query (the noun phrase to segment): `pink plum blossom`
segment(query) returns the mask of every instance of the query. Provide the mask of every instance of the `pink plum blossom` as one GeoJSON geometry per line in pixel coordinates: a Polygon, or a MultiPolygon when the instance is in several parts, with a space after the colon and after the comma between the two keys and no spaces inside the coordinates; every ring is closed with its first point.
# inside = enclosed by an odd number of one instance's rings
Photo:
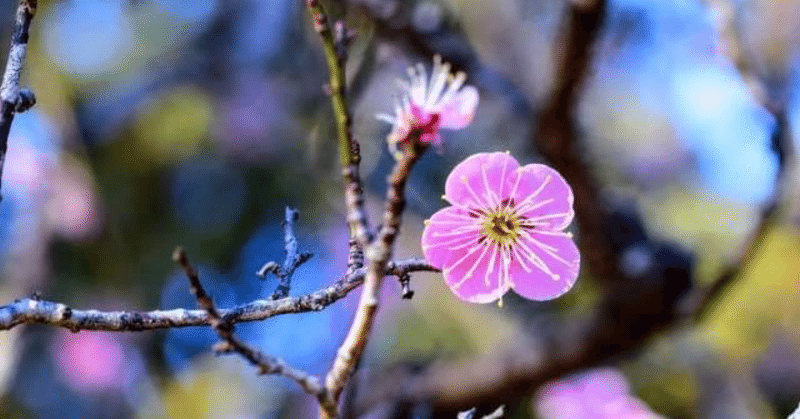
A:
{"type": "Polygon", "coordinates": [[[630,395],[628,384],[624,376],[616,370],[608,368],[603,368],[591,371],[574,379],[569,379],[548,384],[541,389],[534,400],[534,406],[539,416],[543,419],[665,419],[652,411],[642,401],[630,395]]]}
{"type": "Polygon", "coordinates": [[[108,333],[92,332],[84,332],[78,333],[62,332],[57,335],[53,348],[56,366],[66,383],[75,390],[83,392],[99,391],[121,387],[125,373],[125,356],[123,346],[116,337],[108,333]]]}
{"type": "Polygon", "coordinates": [[[427,145],[441,145],[440,129],[462,129],[472,121],[479,99],[479,95],[476,87],[465,85],[466,73],[460,72],[453,75],[449,63],[443,63],[438,55],[434,58],[433,68],[429,79],[422,63],[408,69],[409,81],[401,81],[403,93],[395,105],[395,116],[379,114],[378,118],[392,124],[392,129],[388,137],[389,146],[395,153],[398,145],[406,141],[412,132],[421,130],[420,142],[427,145]]]}
{"type": "Polygon", "coordinates": [[[571,222],[574,215],[572,190],[560,174],[546,165],[534,164],[522,166],[508,153],[479,153],[468,158],[456,166],[446,180],[444,199],[452,205],[437,212],[427,221],[422,237],[422,247],[425,257],[432,265],[441,269],[446,283],[459,298],[473,303],[487,303],[500,299],[510,288],[525,298],[539,301],[553,299],[567,292],[575,283],[579,270],[580,256],[571,234],[563,231],[571,222]]]}

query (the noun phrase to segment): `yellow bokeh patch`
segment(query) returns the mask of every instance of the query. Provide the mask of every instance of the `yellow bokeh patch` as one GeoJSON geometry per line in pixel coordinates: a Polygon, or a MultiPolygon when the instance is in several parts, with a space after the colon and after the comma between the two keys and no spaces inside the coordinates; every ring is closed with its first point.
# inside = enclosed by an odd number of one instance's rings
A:
{"type": "Polygon", "coordinates": [[[788,331],[800,344],[800,233],[791,229],[786,228],[773,231],[766,238],[758,254],[737,281],[717,303],[701,330],[718,349],[730,360],[736,362],[749,362],[755,360],[763,351],[779,328],[788,331]]]}
{"type": "Polygon", "coordinates": [[[150,160],[156,163],[170,163],[184,160],[198,153],[207,143],[212,120],[213,110],[212,102],[208,94],[198,89],[187,87],[181,87],[164,94],[141,111],[136,120],[134,129],[137,148],[150,160]]]}

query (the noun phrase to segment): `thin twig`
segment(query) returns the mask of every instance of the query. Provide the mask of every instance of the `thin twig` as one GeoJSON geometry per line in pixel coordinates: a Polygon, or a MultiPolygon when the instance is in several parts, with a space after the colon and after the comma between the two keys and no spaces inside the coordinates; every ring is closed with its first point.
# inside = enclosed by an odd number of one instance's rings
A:
{"type": "MultiPolygon", "coordinates": [[[[477,408],[473,408],[463,412],[458,413],[457,419],[474,419],[477,412],[477,408]]],[[[483,416],[482,419],[497,419],[501,418],[504,414],[504,406],[500,406],[494,411],[491,414],[483,416]]]]}
{"type": "MultiPolygon", "coordinates": [[[[344,53],[337,50],[337,43],[323,7],[317,0],[307,0],[306,5],[314,28],[321,38],[328,68],[330,75],[329,88],[334,114],[336,120],[340,159],[342,167],[342,173],[345,185],[345,202],[347,209],[347,218],[351,236],[356,238],[362,247],[366,247],[372,238],[365,211],[362,185],[359,173],[360,155],[360,146],[352,134],[351,125],[352,120],[346,97],[346,83],[344,61],[344,53]]],[[[342,24],[340,31],[343,35],[347,31],[342,24]]],[[[343,38],[338,47],[347,46],[343,38]]]]}
{"type": "Polygon", "coordinates": [[[215,306],[211,297],[204,289],[199,279],[198,272],[190,263],[184,249],[179,246],[173,254],[173,260],[181,266],[189,279],[191,292],[196,298],[199,304],[208,314],[212,326],[225,343],[216,347],[217,351],[227,353],[235,352],[239,354],[259,369],[260,374],[282,375],[291,379],[298,383],[303,390],[321,400],[325,398],[325,387],[321,385],[320,380],[316,377],[290,366],[283,360],[263,353],[237,338],[234,333],[234,325],[223,319],[220,312],[215,306]]]}
{"type": "Polygon", "coordinates": [[[295,209],[290,207],[286,207],[285,212],[285,218],[283,224],[284,229],[285,257],[283,264],[279,266],[276,262],[269,262],[260,269],[257,274],[263,278],[269,273],[273,273],[278,279],[278,285],[270,298],[274,300],[280,299],[288,296],[291,288],[291,280],[295,270],[301,265],[311,258],[314,255],[306,252],[298,253],[298,242],[294,230],[294,225],[299,217],[299,212],[295,209]]]}
{"type": "MultiPolygon", "coordinates": [[[[126,331],[137,331],[196,326],[211,325],[211,320],[206,310],[190,310],[182,308],[141,312],[135,311],[107,311],[74,309],[62,303],[32,298],[22,298],[0,308],[0,330],[8,330],[20,324],[40,324],[61,327],[77,332],[81,330],[126,331]]],[[[286,314],[319,311],[343,298],[363,283],[366,269],[362,268],[342,277],[333,284],[308,294],[276,300],[256,300],[249,303],[227,309],[219,309],[221,317],[227,322],[236,323],[263,320],[274,316],[286,314]]],[[[404,273],[422,271],[435,272],[439,271],[420,258],[388,263],[386,270],[386,275],[400,275],[404,273]]]]}
{"type": "Polygon", "coordinates": [[[28,91],[21,95],[20,75],[26,54],[30,26],[36,10],[37,0],[20,0],[16,13],[10,48],[2,83],[0,87],[0,179],[2,175],[2,171],[8,146],[8,138],[15,113],[27,110],[36,101],[32,93],[28,91]]]}
{"type": "MultiPolygon", "coordinates": [[[[365,281],[355,318],[347,335],[339,349],[333,365],[326,378],[326,387],[328,391],[328,402],[322,405],[322,418],[333,418],[337,416],[338,402],[344,387],[361,358],[367,343],[378,308],[382,281],[385,275],[388,262],[391,257],[395,239],[398,235],[405,203],[405,186],[413,166],[425,150],[424,146],[415,141],[408,141],[406,151],[396,163],[388,179],[388,187],[382,227],[377,238],[366,248],[366,274],[365,281]]],[[[418,132],[410,134],[418,139],[418,132]]]]}

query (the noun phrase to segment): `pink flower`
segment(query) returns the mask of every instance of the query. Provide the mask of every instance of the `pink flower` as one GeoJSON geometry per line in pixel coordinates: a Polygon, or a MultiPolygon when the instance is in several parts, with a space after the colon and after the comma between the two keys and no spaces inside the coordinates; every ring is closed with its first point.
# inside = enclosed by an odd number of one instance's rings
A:
{"type": "Polygon", "coordinates": [[[445,282],[458,297],[469,302],[488,303],[498,299],[510,289],[530,300],[549,300],[564,294],[573,286],[578,275],[580,256],[571,234],[563,231],[574,217],[572,190],[560,174],[546,165],[532,164],[521,167],[515,159],[506,153],[479,153],[468,158],[453,169],[446,182],[444,199],[453,205],[437,212],[427,221],[422,237],[423,252],[429,262],[442,270],[445,282]]]}
{"type": "Polygon", "coordinates": [[[574,379],[555,382],[544,386],[537,395],[534,402],[535,408],[539,416],[543,419],[665,419],[654,413],[640,400],[630,395],[628,384],[624,376],[614,369],[605,368],[591,371],[574,379]]]}
{"type": "Polygon", "coordinates": [[[59,332],[52,348],[55,359],[55,363],[67,384],[75,390],[86,392],[98,391],[121,387],[126,373],[124,348],[117,338],[111,334],[98,332],[83,332],[79,333],[59,332]]]}
{"type": "Polygon", "coordinates": [[[379,114],[378,118],[392,124],[392,129],[387,140],[394,154],[398,144],[403,143],[414,130],[422,130],[420,141],[424,144],[440,145],[441,141],[439,129],[462,129],[472,121],[479,98],[478,90],[472,86],[463,86],[467,76],[462,72],[452,75],[450,64],[441,62],[441,57],[437,55],[434,59],[430,80],[422,64],[409,68],[409,82],[401,81],[403,88],[402,96],[395,105],[395,116],[379,114]]]}

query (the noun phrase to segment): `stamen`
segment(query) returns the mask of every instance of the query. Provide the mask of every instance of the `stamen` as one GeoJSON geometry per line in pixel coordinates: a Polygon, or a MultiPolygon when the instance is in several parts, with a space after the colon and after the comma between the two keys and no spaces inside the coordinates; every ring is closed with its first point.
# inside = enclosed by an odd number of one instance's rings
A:
{"type": "MultiPolygon", "coordinates": [[[[504,190],[506,177],[505,177],[507,169],[508,163],[510,159],[506,158],[503,165],[500,178],[501,179],[500,186],[500,190],[498,195],[499,199],[503,199],[504,195],[503,192],[504,190]]],[[[510,154],[510,152],[506,150],[506,155],[510,154]]]]}
{"type": "Polygon", "coordinates": [[[450,64],[446,63],[442,64],[440,59],[438,63],[434,61],[434,68],[431,77],[431,85],[428,94],[426,105],[430,110],[439,104],[439,98],[441,97],[447,78],[450,73],[450,64]]]}
{"type": "Polygon", "coordinates": [[[486,192],[487,198],[489,198],[490,204],[491,206],[495,206],[499,204],[499,197],[495,197],[494,193],[492,192],[492,188],[490,188],[488,180],[487,170],[488,164],[482,164],[481,167],[483,185],[486,192]]]}
{"type": "Polygon", "coordinates": [[[515,209],[517,213],[521,214],[525,214],[542,207],[555,201],[551,198],[546,200],[540,201],[534,204],[528,203],[524,206],[519,206],[515,209]]]}
{"type": "Polygon", "coordinates": [[[475,243],[476,236],[472,235],[469,236],[465,235],[457,238],[446,241],[437,242],[432,244],[423,245],[423,250],[442,247],[447,247],[455,245],[460,245],[464,243],[472,244],[475,243]]]}
{"type": "Polygon", "coordinates": [[[437,231],[433,232],[433,236],[438,238],[443,237],[448,237],[462,235],[466,233],[479,231],[483,227],[477,223],[473,225],[466,225],[462,227],[456,229],[452,231],[444,232],[437,231]]]}
{"type": "Polygon", "coordinates": [[[511,261],[510,246],[503,246],[503,253],[502,251],[504,270],[504,275],[505,281],[501,284],[497,284],[499,285],[506,284],[513,285],[510,276],[510,267],[511,261]]]}
{"type": "Polygon", "coordinates": [[[464,83],[467,77],[465,73],[459,71],[452,80],[449,87],[439,99],[438,104],[445,104],[450,101],[464,83]]]}
{"type": "Polygon", "coordinates": [[[550,236],[563,237],[571,239],[573,238],[573,234],[570,232],[551,231],[545,230],[538,230],[532,233],[550,236]]]}
{"type": "Polygon", "coordinates": [[[524,231],[523,236],[542,249],[546,253],[551,257],[557,261],[569,267],[573,267],[575,265],[574,262],[569,262],[564,259],[556,254],[557,249],[547,245],[537,240],[530,235],[524,231]]]}
{"type": "Polygon", "coordinates": [[[457,283],[452,286],[456,289],[460,288],[469,278],[471,278],[480,263],[487,252],[490,246],[483,246],[484,248],[476,261],[471,268],[467,271],[462,279],[457,283]]]}
{"type": "Polygon", "coordinates": [[[491,272],[493,272],[496,258],[499,248],[499,244],[493,242],[491,246],[494,246],[494,249],[492,250],[492,254],[487,271],[485,275],[485,283],[486,287],[490,287],[490,282],[489,277],[491,272]]]}
{"type": "Polygon", "coordinates": [[[388,123],[393,125],[397,122],[397,118],[387,114],[383,113],[379,113],[375,115],[375,118],[380,121],[388,123]]]}
{"type": "MultiPolygon", "coordinates": [[[[571,211],[569,212],[552,214],[548,214],[535,217],[531,217],[527,219],[530,221],[537,222],[555,218],[560,218],[569,216],[574,213],[571,211]]],[[[532,210],[529,210],[526,212],[530,212],[532,210]]]]}
{"type": "Polygon", "coordinates": [[[518,169],[516,172],[518,176],[517,177],[511,192],[508,197],[515,197],[522,177],[522,171],[518,169]]]}
{"type": "Polygon", "coordinates": [[[520,251],[517,247],[511,246],[511,250],[514,256],[516,256],[517,261],[519,262],[521,267],[528,273],[532,272],[532,269],[529,267],[524,263],[523,264],[524,255],[522,255],[520,251]]]}
{"type": "Polygon", "coordinates": [[[518,208],[526,204],[530,201],[531,201],[539,195],[547,185],[551,179],[551,175],[548,175],[536,191],[535,191],[518,204],[518,208]]]}
{"type": "Polygon", "coordinates": [[[465,221],[469,221],[476,222],[475,218],[467,216],[463,216],[465,217],[462,219],[443,220],[437,219],[433,221],[429,220],[425,220],[425,225],[435,224],[438,225],[461,225],[465,224],[465,221]]]}
{"type": "Polygon", "coordinates": [[[466,254],[457,261],[449,266],[443,270],[443,273],[447,273],[451,272],[454,268],[462,263],[469,257],[473,255],[479,249],[484,246],[479,245],[475,245],[466,252],[466,254]]]}
{"type": "Polygon", "coordinates": [[[524,243],[525,242],[521,240],[516,243],[526,252],[521,254],[522,256],[527,258],[527,260],[533,264],[542,271],[550,277],[555,279],[557,275],[553,273],[547,264],[531,249],[524,243]]]}
{"type": "Polygon", "coordinates": [[[472,188],[470,184],[469,180],[466,176],[462,176],[460,179],[464,184],[466,188],[472,197],[475,201],[476,206],[483,207],[487,207],[491,206],[482,200],[478,195],[472,188]]]}

